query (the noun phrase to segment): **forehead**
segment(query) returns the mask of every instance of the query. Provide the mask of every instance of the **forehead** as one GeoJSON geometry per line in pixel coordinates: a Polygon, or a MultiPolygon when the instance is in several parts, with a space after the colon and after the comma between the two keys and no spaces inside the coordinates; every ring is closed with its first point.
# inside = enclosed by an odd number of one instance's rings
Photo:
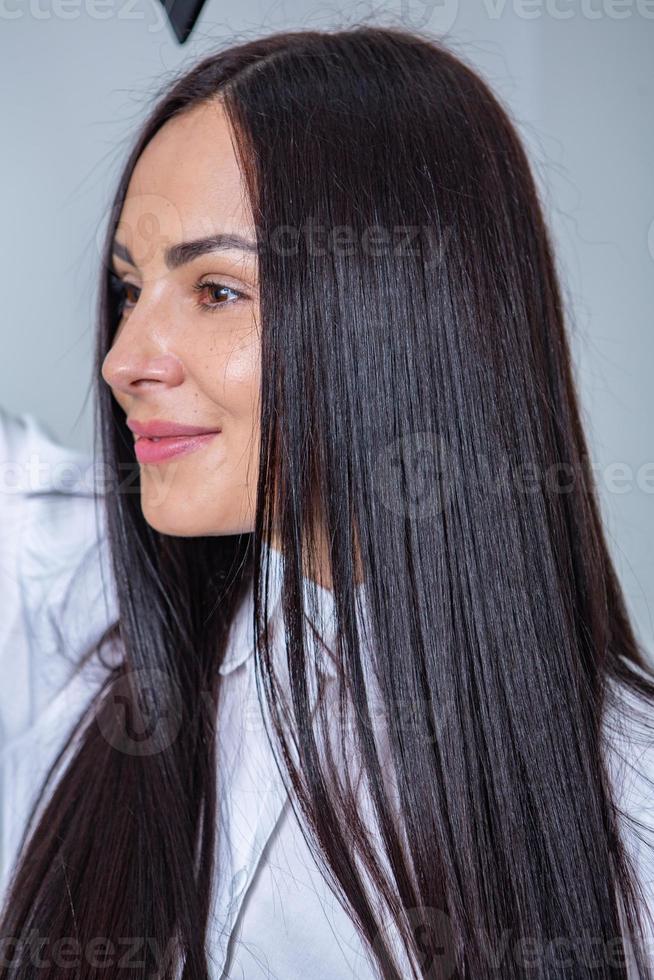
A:
{"type": "Polygon", "coordinates": [[[137,247],[158,234],[169,243],[198,238],[220,231],[252,235],[253,229],[252,216],[245,186],[232,143],[232,133],[224,110],[217,100],[194,108],[164,124],[146,147],[137,162],[130,179],[120,219],[119,238],[137,247]]]}

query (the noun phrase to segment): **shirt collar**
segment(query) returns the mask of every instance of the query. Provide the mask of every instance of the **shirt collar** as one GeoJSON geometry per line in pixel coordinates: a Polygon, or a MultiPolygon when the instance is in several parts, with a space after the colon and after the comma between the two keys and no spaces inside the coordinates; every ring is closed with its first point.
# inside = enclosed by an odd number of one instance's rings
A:
{"type": "MultiPolygon", "coordinates": [[[[70,541],[60,534],[50,547],[45,542],[45,533],[52,526],[54,536],[55,524],[47,514],[42,521],[34,517],[22,549],[22,572],[33,623],[40,624],[46,613],[49,626],[56,624],[65,648],[78,650],[89,646],[90,640],[119,619],[118,599],[114,581],[103,507],[94,511],[92,501],[88,501],[83,512],[80,506],[76,512],[80,526],[80,535],[70,535],[70,541]],[[53,592],[64,593],[53,603],[53,592]],[[67,567],[73,575],[61,574],[67,567]],[[50,581],[57,578],[57,590],[50,581]],[[81,538],[86,542],[86,550],[82,547],[81,538]],[[82,512],[86,522],[82,527],[82,512]]],[[[233,620],[224,660],[218,669],[221,675],[228,675],[254,656],[252,629],[254,597],[251,584],[233,620]]],[[[305,611],[328,650],[335,630],[335,605],[332,591],[303,575],[305,611]]],[[[269,559],[268,621],[280,618],[284,557],[281,551],[262,542],[262,569],[269,559]]],[[[45,480],[39,483],[29,479],[21,483],[23,492],[40,494],[44,509],[50,506],[48,495],[58,490],[50,470],[45,472],[45,480]]],[[[65,493],[84,496],[89,476],[87,470],[72,490],[69,484],[65,493]]],[[[31,441],[36,453],[44,447],[37,427],[28,419],[31,441]]],[[[119,643],[115,653],[118,662],[123,658],[119,643]]],[[[69,462],[77,463],[77,454],[72,452],[69,462]]]]}

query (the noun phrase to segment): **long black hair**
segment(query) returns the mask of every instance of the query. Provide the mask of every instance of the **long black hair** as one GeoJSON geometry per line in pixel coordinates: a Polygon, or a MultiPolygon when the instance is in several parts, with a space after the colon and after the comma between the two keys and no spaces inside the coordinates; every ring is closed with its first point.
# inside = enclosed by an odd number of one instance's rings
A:
{"type": "MultiPolygon", "coordinates": [[[[173,948],[186,980],[208,977],[205,949],[216,831],[216,713],[197,704],[217,704],[219,667],[239,597],[252,585],[257,675],[296,810],[325,874],[352,917],[383,977],[438,976],[424,948],[448,945],[447,977],[495,977],[487,950],[506,934],[547,944],[590,936],[605,949],[628,929],[638,955],[642,920],[636,876],[621,834],[620,811],[609,777],[603,724],[613,683],[652,703],[654,678],[630,624],[605,540],[577,402],[553,251],[527,158],[506,109],[474,71],[435,38],[366,25],[344,30],[279,33],[216,51],[166,87],[133,145],[113,202],[100,283],[96,380],[117,326],[118,312],[108,281],[111,245],[132,171],[145,146],[168,120],[218,98],[229,116],[255,219],[259,252],[262,378],[256,519],[252,534],[189,539],[164,536],[144,522],[137,493],[108,492],[106,518],[120,613],[114,633],[124,654],[97,695],[94,710],[40,820],[27,833],[4,913],[4,935],[147,936],[173,948]],[[335,739],[332,710],[312,713],[301,574],[316,574],[318,537],[327,542],[337,623],[334,652],[340,686],[335,739]],[[118,683],[137,698],[139,676],[157,677],[157,700],[182,712],[177,734],[148,755],[123,750],[113,698],[118,683]],[[285,556],[283,602],[289,693],[284,691],[269,649],[262,546],[274,531],[285,556]],[[343,766],[359,759],[374,826],[361,810],[343,766]],[[360,619],[355,600],[358,563],[365,573],[366,616],[360,619]]],[[[122,473],[134,466],[132,439],[121,409],[103,384],[97,394],[103,455],[122,473]]],[[[530,970],[537,977],[626,977],[624,966],[539,958],[530,970]]],[[[32,978],[34,967],[18,952],[0,978],[32,978]]],[[[510,958],[499,969],[504,980],[524,976],[525,965],[510,958]]],[[[157,966],[147,952],[129,976],[145,977],[157,966]]]]}

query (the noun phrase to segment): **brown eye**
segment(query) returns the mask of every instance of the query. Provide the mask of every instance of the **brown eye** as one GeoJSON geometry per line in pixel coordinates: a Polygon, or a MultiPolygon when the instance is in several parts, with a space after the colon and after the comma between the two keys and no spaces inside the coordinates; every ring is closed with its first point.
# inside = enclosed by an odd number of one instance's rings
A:
{"type": "Polygon", "coordinates": [[[245,298],[245,294],[223,283],[212,281],[202,281],[195,284],[193,288],[195,292],[199,294],[206,293],[211,302],[198,302],[197,305],[200,309],[207,311],[212,311],[238,301],[245,298]],[[234,299],[224,296],[231,293],[234,299]],[[220,296],[224,297],[221,299],[217,298],[220,296]]]}
{"type": "Polygon", "coordinates": [[[113,273],[110,273],[109,281],[111,290],[115,297],[121,314],[125,309],[129,309],[136,305],[140,292],[140,288],[131,283],[125,281],[113,273]]]}
{"type": "Polygon", "coordinates": [[[123,292],[123,308],[130,308],[136,305],[140,293],[140,289],[133,284],[125,281],[123,292]]]}

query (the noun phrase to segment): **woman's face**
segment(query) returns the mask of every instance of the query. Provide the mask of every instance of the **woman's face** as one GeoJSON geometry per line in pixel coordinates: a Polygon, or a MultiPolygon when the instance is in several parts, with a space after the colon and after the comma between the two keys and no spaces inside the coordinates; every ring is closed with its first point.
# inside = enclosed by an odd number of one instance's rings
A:
{"type": "Polygon", "coordinates": [[[206,429],[214,432],[198,438],[145,440],[134,446],[140,469],[141,503],[145,520],[157,530],[170,535],[195,536],[253,531],[259,446],[260,337],[258,323],[258,283],[253,221],[244,185],[231,142],[227,118],[220,104],[196,108],[166,123],[144,150],[133,172],[115,238],[114,269],[124,308],[114,340],[102,366],[102,375],[125,414],[129,427],[159,422],[206,429]],[[235,240],[207,243],[218,236],[241,237],[251,248],[235,240]],[[180,245],[205,241],[192,248],[180,245]]]}

